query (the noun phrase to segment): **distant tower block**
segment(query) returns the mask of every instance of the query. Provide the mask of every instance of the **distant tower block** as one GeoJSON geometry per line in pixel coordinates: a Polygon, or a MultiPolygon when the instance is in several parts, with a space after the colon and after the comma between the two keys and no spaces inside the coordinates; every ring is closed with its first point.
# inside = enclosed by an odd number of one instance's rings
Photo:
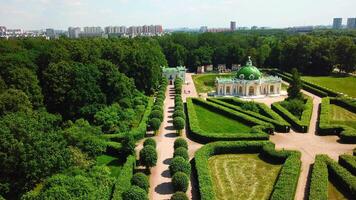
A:
{"type": "Polygon", "coordinates": [[[231,31],[236,31],[236,22],[235,21],[231,21],[230,23],[230,27],[231,31]]]}

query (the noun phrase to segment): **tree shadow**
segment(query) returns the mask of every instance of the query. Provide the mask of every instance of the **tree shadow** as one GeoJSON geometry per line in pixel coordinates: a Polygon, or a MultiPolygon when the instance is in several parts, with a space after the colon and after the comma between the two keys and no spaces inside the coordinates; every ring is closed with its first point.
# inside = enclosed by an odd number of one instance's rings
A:
{"type": "Polygon", "coordinates": [[[170,123],[173,123],[173,120],[169,120],[166,122],[170,123]]]}
{"type": "Polygon", "coordinates": [[[156,192],[163,195],[166,194],[172,194],[174,193],[172,184],[169,182],[166,182],[162,183],[156,186],[155,188],[155,192],[156,192]]]}
{"type": "Polygon", "coordinates": [[[164,135],[165,137],[172,138],[178,137],[176,133],[175,132],[173,133],[168,133],[164,135]]]}
{"type": "Polygon", "coordinates": [[[168,169],[164,171],[161,173],[161,176],[167,178],[171,178],[171,175],[169,170],[168,169]]]}
{"type": "Polygon", "coordinates": [[[199,185],[197,177],[197,173],[195,165],[195,159],[193,158],[190,162],[190,163],[192,167],[192,172],[190,176],[191,188],[192,200],[200,200],[199,185]]]}
{"type": "Polygon", "coordinates": [[[168,158],[164,160],[163,163],[163,164],[167,165],[171,165],[170,164],[172,160],[172,158],[168,158]]]}
{"type": "Polygon", "coordinates": [[[175,126],[169,125],[171,126],[167,126],[166,125],[165,130],[175,130],[174,127],[175,126]]]}
{"type": "Polygon", "coordinates": [[[174,113],[174,110],[169,110],[168,113],[174,113]]]}

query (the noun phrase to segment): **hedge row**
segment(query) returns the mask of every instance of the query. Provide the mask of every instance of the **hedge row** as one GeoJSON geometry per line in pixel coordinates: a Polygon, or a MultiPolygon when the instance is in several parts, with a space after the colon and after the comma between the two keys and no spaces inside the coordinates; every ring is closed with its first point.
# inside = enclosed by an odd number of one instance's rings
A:
{"type": "Polygon", "coordinates": [[[272,110],[273,110],[280,115],[285,119],[291,124],[293,128],[300,132],[306,133],[308,130],[311,118],[313,107],[313,102],[312,98],[308,97],[305,104],[305,108],[300,119],[299,119],[291,113],[285,108],[281,105],[281,102],[276,102],[271,105],[272,110]]]}
{"type": "Polygon", "coordinates": [[[312,170],[310,186],[308,199],[311,200],[327,200],[328,198],[328,169],[325,160],[324,155],[318,155],[315,157],[315,161],[312,170]]]}
{"type": "Polygon", "coordinates": [[[164,101],[166,97],[165,95],[168,82],[166,78],[162,77],[159,89],[155,97],[155,101],[150,114],[149,119],[149,127],[156,133],[159,129],[164,117],[164,101]]]}
{"type": "Polygon", "coordinates": [[[347,100],[338,98],[333,98],[327,97],[322,99],[320,114],[320,117],[318,129],[318,134],[323,135],[339,135],[339,136],[343,142],[348,143],[356,143],[356,130],[348,126],[340,124],[331,123],[331,111],[330,104],[333,103],[343,107],[343,106],[348,105],[345,109],[352,109],[354,108],[354,104],[353,104],[347,100]]]}
{"type": "Polygon", "coordinates": [[[272,158],[274,160],[284,163],[277,179],[270,199],[277,200],[281,199],[286,200],[293,200],[299,176],[301,163],[300,158],[300,154],[293,151],[275,151],[273,143],[266,141],[238,141],[228,142],[218,142],[210,143],[204,146],[195,153],[195,160],[198,177],[199,189],[202,200],[211,200],[215,199],[215,194],[213,184],[208,166],[208,159],[214,155],[225,154],[248,153],[261,153],[261,156],[268,156],[268,159],[272,158]]]}
{"type": "Polygon", "coordinates": [[[174,145],[174,153],[172,161],[170,164],[169,169],[172,176],[172,184],[175,192],[186,192],[188,188],[191,171],[191,166],[189,160],[188,150],[188,146],[186,140],[182,138],[179,138],[175,140],[174,145]]]}
{"type": "Polygon", "coordinates": [[[309,199],[319,199],[317,195],[327,196],[327,187],[324,185],[327,184],[330,179],[343,189],[348,196],[356,196],[356,177],[350,172],[335,161],[326,155],[319,155],[316,157],[318,161],[319,168],[313,169],[312,176],[318,177],[311,181],[311,183],[309,199]],[[321,168],[322,166],[319,162],[324,162],[327,167],[327,175],[323,172],[321,168]]]}
{"type": "MultiPolygon", "coordinates": [[[[149,120],[149,116],[151,112],[153,104],[153,99],[154,98],[150,97],[147,104],[145,111],[138,126],[137,127],[132,129],[129,134],[133,135],[136,140],[140,140],[140,139],[144,138],[146,133],[149,120]]],[[[104,134],[103,137],[109,139],[113,140],[117,142],[120,142],[123,137],[124,137],[126,133],[119,133],[115,134],[104,134]]]]}
{"type": "Polygon", "coordinates": [[[345,168],[355,176],[356,176],[356,156],[350,155],[340,155],[339,158],[339,164],[345,168]]]}
{"type": "Polygon", "coordinates": [[[173,123],[174,127],[180,135],[182,129],[184,129],[185,123],[184,105],[183,102],[181,94],[182,92],[182,85],[183,81],[181,79],[177,78],[174,83],[175,89],[175,107],[173,115],[173,123]]]}
{"type": "Polygon", "coordinates": [[[276,130],[276,131],[281,132],[285,132],[283,133],[289,132],[290,128],[290,124],[287,122],[272,110],[270,109],[265,105],[256,103],[256,104],[259,108],[259,109],[263,108],[263,112],[267,112],[269,116],[273,116],[272,118],[258,113],[249,110],[245,110],[239,106],[247,102],[245,101],[239,100],[235,98],[208,98],[207,100],[226,107],[243,113],[250,116],[263,121],[273,124],[276,130]],[[273,118],[274,117],[276,117],[276,115],[278,119],[273,118]]]}
{"type": "Polygon", "coordinates": [[[136,165],[136,160],[135,156],[131,155],[129,156],[128,156],[126,161],[122,168],[114,186],[113,195],[113,200],[122,200],[122,194],[129,189],[130,189],[131,185],[131,180],[133,176],[134,169],[136,165]]]}
{"type": "Polygon", "coordinates": [[[262,131],[266,131],[273,132],[273,125],[267,123],[256,119],[249,116],[232,110],[216,104],[209,102],[204,101],[200,99],[194,98],[187,98],[188,121],[190,128],[190,133],[193,138],[201,142],[205,143],[213,141],[226,140],[268,140],[269,135],[262,131]],[[237,133],[233,135],[229,134],[221,133],[211,134],[206,132],[200,128],[194,106],[194,102],[195,103],[202,105],[217,112],[220,112],[225,115],[248,124],[254,126],[250,133],[237,133]]]}
{"type": "MultiPolygon", "coordinates": [[[[304,80],[301,80],[303,84],[303,89],[320,97],[326,97],[328,96],[335,97],[340,95],[340,93],[336,92],[321,86],[304,80]]],[[[290,82],[292,77],[292,76],[290,73],[282,72],[278,70],[273,70],[273,72],[272,73],[276,75],[281,77],[284,81],[290,82]]]]}

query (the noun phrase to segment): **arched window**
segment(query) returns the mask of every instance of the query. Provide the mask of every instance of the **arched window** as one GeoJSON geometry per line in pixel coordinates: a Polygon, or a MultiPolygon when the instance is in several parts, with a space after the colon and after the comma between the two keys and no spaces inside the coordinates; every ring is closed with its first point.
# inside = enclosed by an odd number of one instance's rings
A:
{"type": "Polygon", "coordinates": [[[266,87],[264,87],[264,94],[267,94],[266,87]]]}
{"type": "Polygon", "coordinates": [[[251,86],[249,88],[249,96],[254,96],[254,88],[255,87],[251,86]]]}
{"type": "Polygon", "coordinates": [[[233,92],[234,94],[235,96],[237,92],[237,91],[236,87],[235,87],[233,92]]]}
{"type": "Polygon", "coordinates": [[[274,93],[274,86],[272,84],[270,87],[270,93],[274,93]]]}
{"type": "Polygon", "coordinates": [[[224,88],[220,87],[220,95],[224,94],[223,93],[223,89],[224,88]]]}

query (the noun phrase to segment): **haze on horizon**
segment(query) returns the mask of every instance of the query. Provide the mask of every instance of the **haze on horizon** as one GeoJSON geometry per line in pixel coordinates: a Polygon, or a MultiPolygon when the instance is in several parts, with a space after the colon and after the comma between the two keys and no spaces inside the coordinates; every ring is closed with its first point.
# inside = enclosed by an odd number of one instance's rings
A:
{"type": "Polygon", "coordinates": [[[103,0],[99,1],[95,0],[0,0],[0,26],[5,26],[9,28],[38,29],[52,28],[59,29],[66,29],[70,26],[91,26],[126,25],[124,26],[151,24],[162,24],[164,28],[174,28],[183,27],[198,28],[205,25],[211,27],[228,27],[230,21],[236,21],[238,26],[265,26],[277,28],[294,26],[311,25],[331,25],[333,17],[340,17],[344,18],[343,24],[346,24],[346,17],[356,17],[356,0],[297,0],[270,0],[266,1],[262,0],[103,0]]]}

